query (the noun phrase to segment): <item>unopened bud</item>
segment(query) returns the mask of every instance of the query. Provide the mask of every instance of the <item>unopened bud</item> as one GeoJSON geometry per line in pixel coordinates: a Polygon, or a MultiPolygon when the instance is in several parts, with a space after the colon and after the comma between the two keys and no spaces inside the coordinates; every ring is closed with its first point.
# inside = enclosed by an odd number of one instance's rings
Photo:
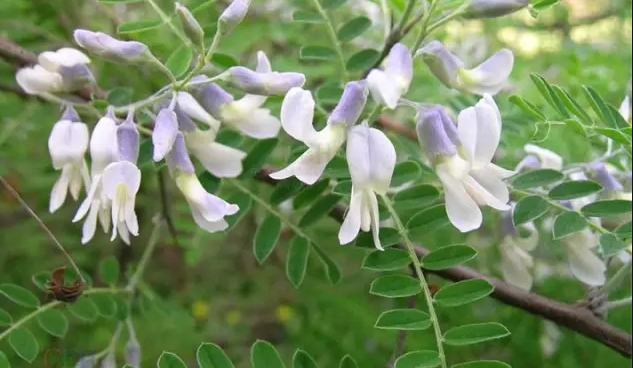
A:
{"type": "Polygon", "coordinates": [[[367,100],[368,94],[367,82],[364,80],[347,82],[340,100],[332,112],[328,119],[328,124],[339,123],[346,124],[350,126],[356,123],[362,113],[367,100]]]}
{"type": "Polygon", "coordinates": [[[136,368],[140,368],[141,358],[141,349],[140,345],[134,336],[131,337],[126,344],[124,352],[125,364],[136,368]]]}
{"type": "Polygon", "coordinates": [[[475,19],[478,18],[492,18],[499,17],[513,13],[527,7],[529,0],[469,0],[469,4],[468,6],[462,15],[465,18],[475,19]]]}
{"type": "Polygon", "coordinates": [[[457,78],[458,71],[463,67],[463,62],[442,44],[438,41],[432,41],[416,52],[416,56],[421,54],[425,64],[427,65],[434,76],[447,86],[451,87],[455,85],[457,78]]]}
{"type": "Polygon", "coordinates": [[[227,80],[231,85],[249,94],[264,95],[279,95],[287,93],[292,87],[302,87],[305,82],[305,75],[300,73],[292,72],[281,72],[259,73],[242,66],[236,66],[228,69],[226,73],[228,74],[227,80]]]}
{"type": "MultiPolygon", "coordinates": [[[[233,96],[216,84],[212,82],[206,84],[197,86],[191,90],[191,94],[197,101],[210,115],[216,119],[220,119],[221,113],[220,109],[226,104],[231,102],[234,100],[233,96]]],[[[205,76],[201,75],[196,77],[192,78],[191,82],[195,82],[200,79],[209,79],[205,76]]]]}
{"type": "Polygon", "coordinates": [[[140,135],[133,120],[134,115],[133,111],[130,111],[126,119],[117,129],[117,137],[119,161],[127,161],[136,164],[139,154],[139,143],[140,135]]]}
{"type": "Polygon", "coordinates": [[[174,111],[167,109],[161,109],[156,118],[154,128],[152,133],[153,155],[153,160],[157,162],[163,159],[171,149],[178,133],[178,126],[177,117],[174,111]]]}
{"type": "Polygon", "coordinates": [[[111,353],[108,353],[102,360],[100,366],[100,368],[117,368],[116,362],[115,355],[111,353]]]}
{"type": "Polygon", "coordinates": [[[133,63],[153,60],[154,59],[147,45],[137,41],[121,41],[101,32],[94,32],[82,29],[76,29],[73,34],[76,43],[83,48],[93,53],[114,61],[121,62],[133,63]]]}
{"type": "Polygon", "coordinates": [[[421,111],[418,115],[418,121],[416,127],[418,138],[421,145],[427,153],[428,157],[432,159],[439,155],[446,156],[451,156],[457,154],[457,146],[460,144],[455,125],[444,111],[442,107],[439,106],[425,111],[421,111]]]}
{"type": "Polygon", "coordinates": [[[194,45],[201,46],[204,44],[204,30],[188,8],[179,3],[176,3],[175,6],[177,14],[180,20],[182,28],[186,36],[191,40],[194,45]]]}
{"type": "Polygon", "coordinates": [[[231,4],[227,7],[221,15],[218,20],[218,30],[223,34],[227,34],[233,31],[236,26],[242,22],[248,11],[250,4],[250,0],[233,0],[231,4]]]}

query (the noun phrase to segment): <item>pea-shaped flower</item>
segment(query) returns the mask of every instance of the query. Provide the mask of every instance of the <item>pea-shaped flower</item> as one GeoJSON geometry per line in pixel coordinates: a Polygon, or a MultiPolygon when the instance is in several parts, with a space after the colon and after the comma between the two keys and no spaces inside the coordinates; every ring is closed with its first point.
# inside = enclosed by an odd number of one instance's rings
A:
{"type": "Polygon", "coordinates": [[[368,74],[367,79],[368,85],[373,97],[377,103],[384,105],[391,109],[396,108],[397,104],[401,97],[408,91],[413,75],[413,62],[408,49],[402,43],[396,43],[391,49],[385,61],[386,64],[384,70],[374,69],[368,74]]]}
{"type": "Polygon", "coordinates": [[[73,91],[90,84],[94,82],[94,78],[88,66],[90,59],[84,54],[78,50],[65,47],[55,51],[45,51],[38,56],[38,62],[35,66],[22,68],[16,74],[16,81],[24,91],[30,94],[37,94],[52,93],[64,91],[73,91]]]}
{"type": "Polygon", "coordinates": [[[526,144],[523,149],[527,154],[516,167],[516,171],[520,171],[524,169],[550,169],[560,171],[563,167],[563,160],[561,156],[552,151],[533,144],[526,144]]]}
{"type": "Polygon", "coordinates": [[[122,41],[102,32],[94,32],[82,29],[76,29],[73,34],[76,43],[83,48],[95,54],[107,59],[118,62],[129,63],[135,63],[145,61],[153,60],[153,57],[147,45],[137,41],[122,41]]]}
{"type": "Polygon", "coordinates": [[[532,287],[534,278],[532,274],[534,263],[531,253],[538,245],[539,241],[539,235],[537,230],[532,222],[527,223],[514,227],[512,219],[512,211],[507,211],[502,215],[500,227],[502,231],[503,235],[500,246],[501,266],[502,273],[505,281],[522,289],[529,291],[532,287]]]}

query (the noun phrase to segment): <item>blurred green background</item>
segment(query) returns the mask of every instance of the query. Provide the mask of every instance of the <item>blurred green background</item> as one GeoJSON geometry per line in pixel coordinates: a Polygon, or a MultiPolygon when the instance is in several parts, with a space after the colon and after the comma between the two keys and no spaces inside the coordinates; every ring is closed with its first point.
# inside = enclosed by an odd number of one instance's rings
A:
{"type": "MultiPolygon", "coordinates": [[[[317,359],[321,367],[336,367],[342,356],[349,353],[362,368],[383,367],[392,355],[396,334],[371,328],[381,311],[406,303],[402,300],[386,300],[368,295],[369,283],[376,274],[359,268],[366,250],[337,244],[338,225],[332,219],[322,219],[311,232],[342,269],[342,280],[334,286],[328,282],[316,257],[311,256],[308,277],[298,290],[286,279],[284,261],[287,247],[282,243],[262,266],[252,255],[252,238],[264,211],[256,206],[226,234],[208,234],[197,228],[181,195],[170,182],[169,192],[174,221],[178,232],[178,245],[165,230],[145,277],[143,287],[163,300],[161,307],[134,309],[134,321],[142,348],[143,367],[152,367],[163,349],[175,352],[193,364],[195,348],[204,340],[222,345],[238,367],[247,367],[249,346],[258,338],[274,342],[288,363],[295,349],[304,349],[317,359]]],[[[496,98],[506,119],[501,161],[511,167],[521,159],[523,145],[531,140],[535,126],[507,101],[508,95],[516,93],[536,103],[543,104],[528,74],[535,72],[572,92],[580,100],[580,85],[590,85],[609,102],[619,107],[631,76],[631,1],[567,0],[540,13],[535,20],[526,9],[509,17],[487,20],[455,20],[434,34],[473,66],[502,47],[511,48],[517,56],[510,87],[496,98]]],[[[95,276],[99,260],[115,255],[125,267],[136,263],[148,239],[151,217],[160,209],[155,169],[146,167],[137,206],[142,234],[129,247],[98,231],[92,243],[80,245],[81,224],[70,222],[79,204],[68,199],[63,208],[54,214],[47,213],[49,193],[59,174],[52,169],[47,150],[47,137],[60,112],[57,106],[15,93],[14,67],[0,58],[0,173],[17,189],[84,269],[95,276]]],[[[449,348],[447,353],[451,364],[475,358],[502,359],[516,368],[625,368],[631,362],[593,341],[565,330],[553,331],[539,318],[486,298],[468,306],[438,311],[443,328],[479,321],[496,321],[507,325],[513,336],[473,347],[449,348]]],[[[154,13],[143,2],[114,6],[86,0],[5,0],[0,3],[0,30],[3,36],[36,53],[72,44],[72,31],[79,27],[116,34],[116,23],[154,18],[154,13]]],[[[219,51],[252,68],[257,49],[267,52],[275,69],[305,72],[309,89],[337,80],[337,63],[299,61],[298,49],[305,44],[328,44],[320,25],[292,23],[288,16],[292,7],[309,7],[309,2],[252,0],[252,11],[235,32],[221,41],[219,51]]],[[[64,264],[64,260],[35,222],[4,189],[0,188],[0,283],[11,282],[36,290],[30,276],[64,264]]],[[[92,68],[102,88],[131,87],[135,98],[142,98],[168,82],[155,70],[107,63],[93,57],[92,68]]],[[[534,291],[560,301],[573,302],[585,296],[582,285],[557,270],[566,268],[558,244],[544,238],[537,260],[555,273],[537,280],[534,291]]],[[[62,347],[71,351],[97,351],[105,348],[115,326],[114,320],[100,319],[93,325],[74,320],[65,339],[55,339],[33,326],[42,347],[62,347]]],[[[494,229],[495,215],[485,215],[489,226],[466,239],[453,230],[441,230],[431,239],[415,239],[430,247],[461,242],[480,247],[480,256],[469,266],[499,276],[494,229]]],[[[416,73],[408,98],[415,101],[442,103],[457,109],[466,103],[463,97],[448,90],[433,78],[420,60],[415,63],[416,73]]],[[[555,126],[540,144],[553,149],[570,162],[581,162],[595,155],[597,147],[561,126],[555,126]]],[[[163,61],[179,43],[165,26],[128,36],[148,44],[163,61]]],[[[183,1],[205,27],[209,38],[224,1],[183,1]]],[[[377,25],[358,41],[344,46],[348,56],[366,46],[380,50],[381,26],[377,25]]],[[[408,350],[434,347],[431,330],[410,333],[405,345],[408,350]]],[[[338,24],[367,11],[360,1],[351,1],[332,16],[338,24]]],[[[631,332],[631,307],[610,312],[608,322],[631,332]]],[[[41,367],[22,362],[3,341],[0,347],[9,356],[14,367],[41,367]]],[[[415,154],[411,143],[394,136],[402,155],[415,154]]],[[[17,316],[27,313],[0,297],[0,307],[17,316]]],[[[266,199],[272,188],[250,181],[251,189],[266,199]]],[[[396,111],[392,116],[412,125],[410,111],[396,111]]],[[[277,150],[274,165],[284,165],[289,150],[277,150]]],[[[277,113],[280,99],[269,99],[269,106],[277,113]]],[[[171,14],[171,1],[158,2],[171,14]]],[[[630,293],[630,284],[612,298],[630,293]]],[[[218,191],[230,194],[231,188],[223,184],[218,191]]],[[[254,142],[244,139],[240,144],[246,148],[254,142]]],[[[441,285],[443,281],[431,276],[431,282],[441,285]]],[[[394,10],[403,4],[394,0],[394,10]]]]}

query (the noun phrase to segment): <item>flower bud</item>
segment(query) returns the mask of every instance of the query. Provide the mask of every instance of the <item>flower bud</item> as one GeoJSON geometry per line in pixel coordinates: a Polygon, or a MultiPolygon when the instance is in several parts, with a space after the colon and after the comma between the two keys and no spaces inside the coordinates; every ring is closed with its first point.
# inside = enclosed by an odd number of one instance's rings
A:
{"type": "Polygon", "coordinates": [[[364,80],[347,82],[340,100],[332,112],[328,119],[328,124],[334,124],[341,123],[350,126],[354,124],[359,118],[365,106],[367,100],[368,94],[367,82],[364,80]]]}
{"type": "Polygon", "coordinates": [[[233,86],[249,94],[262,95],[278,95],[287,93],[292,87],[302,87],[305,82],[305,77],[303,74],[294,72],[281,72],[259,73],[241,66],[237,66],[227,69],[227,81],[233,86]]]}
{"type": "Polygon", "coordinates": [[[624,189],[623,185],[608,171],[605,165],[601,162],[596,162],[589,165],[590,176],[598,182],[602,186],[605,191],[623,191],[624,189]]]}
{"type": "Polygon", "coordinates": [[[177,117],[174,111],[167,109],[161,109],[156,118],[154,128],[152,134],[152,141],[154,150],[153,155],[153,160],[157,162],[163,159],[171,149],[178,132],[178,126],[177,117]]]}
{"type": "Polygon", "coordinates": [[[115,355],[112,353],[108,353],[102,360],[100,366],[100,368],[115,368],[117,367],[116,362],[115,355]]]}
{"type": "MultiPolygon", "coordinates": [[[[233,96],[228,93],[215,83],[211,82],[204,85],[198,86],[191,91],[191,93],[198,102],[206,111],[210,113],[213,118],[220,119],[221,113],[220,109],[224,105],[233,101],[233,96]]],[[[192,78],[192,83],[199,79],[206,79],[208,78],[202,75],[192,78]]]]}
{"type": "Polygon", "coordinates": [[[38,62],[42,67],[51,72],[57,73],[62,76],[63,84],[65,90],[75,90],[94,83],[94,78],[90,70],[87,65],[91,60],[82,52],[73,48],[64,47],[56,51],[47,51],[38,55],[38,62]]]}
{"type": "Polygon", "coordinates": [[[141,361],[141,349],[140,345],[133,335],[128,341],[125,346],[124,354],[125,364],[136,368],[140,367],[141,361]]]}
{"type": "Polygon", "coordinates": [[[29,67],[21,68],[16,74],[16,81],[21,88],[27,93],[33,95],[54,92],[61,90],[64,85],[63,79],[61,75],[57,73],[48,71],[40,65],[36,65],[33,67],[29,67]]]}
{"type": "Polygon", "coordinates": [[[139,142],[140,136],[133,119],[134,115],[133,111],[130,111],[126,119],[117,129],[117,138],[119,161],[128,161],[134,164],[137,162],[139,154],[139,142]]]}
{"type": "Polygon", "coordinates": [[[510,14],[520,10],[528,6],[530,0],[469,0],[469,4],[462,16],[469,19],[486,18],[494,18],[510,14]]]}
{"type": "Polygon", "coordinates": [[[457,154],[457,146],[461,145],[457,134],[457,130],[455,126],[441,106],[436,107],[425,111],[421,111],[418,115],[418,121],[416,127],[419,142],[426,152],[430,159],[434,159],[437,155],[450,156],[457,154]]]}
{"type": "Polygon", "coordinates": [[[89,355],[91,356],[85,356],[79,359],[74,368],[95,368],[97,364],[97,357],[93,355],[89,355]]]}
{"type": "Polygon", "coordinates": [[[421,55],[425,64],[426,64],[434,76],[447,86],[451,86],[455,83],[459,69],[463,67],[463,62],[454,54],[438,41],[432,41],[417,51],[416,56],[421,55]]]}
{"type": "Polygon", "coordinates": [[[78,29],[74,31],[74,39],[77,44],[87,50],[108,59],[118,62],[133,63],[152,60],[153,57],[148,47],[143,43],[135,41],[121,41],[101,32],[94,32],[82,29],[78,29]]]}
{"type": "Polygon", "coordinates": [[[223,34],[227,34],[231,32],[236,26],[242,22],[248,11],[250,4],[250,0],[233,0],[232,2],[224,11],[220,16],[218,20],[218,30],[223,34]]]}
{"type": "Polygon", "coordinates": [[[167,164],[171,171],[176,171],[191,174],[195,172],[195,168],[191,160],[185,144],[185,141],[182,133],[178,133],[175,139],[172,147],[166,157],[167,164]]]}
{"type": "Polygon", "coordinates": [[[204,31],[199,23],[188,9],[180,3],[175,4],[176,11],[181,23],[182,28],[186,36],[191,40],[194,45],[202,46],[204,43],[204,31]]]}

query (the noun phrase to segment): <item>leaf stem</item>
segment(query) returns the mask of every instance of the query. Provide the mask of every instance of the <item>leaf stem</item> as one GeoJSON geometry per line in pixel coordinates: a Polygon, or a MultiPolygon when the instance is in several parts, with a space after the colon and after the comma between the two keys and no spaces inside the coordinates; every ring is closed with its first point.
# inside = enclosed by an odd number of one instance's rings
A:
{"type": "Polygon", "coordinates": [[[338,57],[341,69],[341,77],[343,81],[347,81],[348,77],[345,58],[340,44],[337,37],[335,29],[331,20],[325,9],[322,6],[319,0],[312,0],[312,2],[317,11],[325,22],[326,24],[326,30],[332,44],[338,57]]]}
{"type": "Polygon", "coordinates": [[[429,315],[431,320],[436,340],[436,344],[442,368],[447,368],[447,364],[442,341],[442,333],[439,325],[439,321],[433,305],[433,298],[427,282],[422,270],[421,262],[415,252],[415,248],[408,236],[407,230],[400,219],[389,198],[385,195],[380,195],[383,201],[393,219],[401,237],[406,247],[412,262],[413,268],[423,290],[424,295],[428,308],[429,315]]]}
{"type": "Polygon", "coordinates": [[[422,26],[419,33],[417,38],[411,50],[414,55],[421,44],[428,35],[430,31],[429,30],[429,24],[433,13],[437,4],[441,0],[430,0],[431,3],[428,10],[425,14],[421,22],[422,26]]]}
{"type": "Polygon", "coordinates": [[[400,19],[395,30],[398,32],[402,30],[409,19],[414,8],[416,3],[419,2],[416,0],[409,0],[407,3],[400,19]]]}
{"type": "Polygon", "coordinates": [[[631,305],[633,301],[633,297],[629,295],[629,297],[618,300],[608,302],[606,308],[607,306],[607,310],[617,309],[618,308],[631,305]]]}

